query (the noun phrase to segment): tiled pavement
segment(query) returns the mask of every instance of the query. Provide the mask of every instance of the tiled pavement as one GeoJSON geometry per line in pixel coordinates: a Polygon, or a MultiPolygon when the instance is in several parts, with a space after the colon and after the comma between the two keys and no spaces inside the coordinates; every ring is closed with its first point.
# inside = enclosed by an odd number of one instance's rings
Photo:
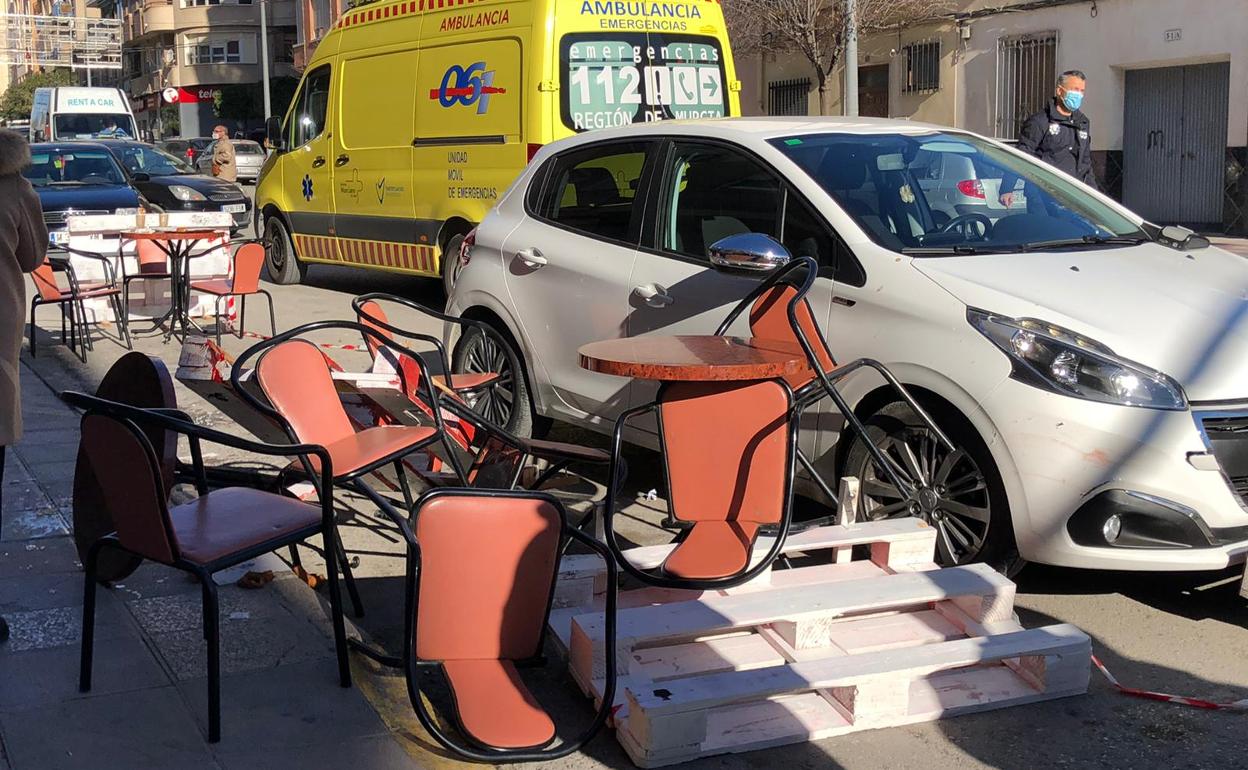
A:
{"type": "Polygon", "coordinates": [[[270,586],[249,592],[234,585],[222,585],[223,742],[207,744],[205,658],[198,585],[182,573],[148,563],[116,586],[99,590],[94,688],[88,695],[77,692],[83,577],[71,537],[71,491],[77,440],[77,418],[28,367],[22,367],[25,440],[9,449],[3,489],[3,527],[0,536],[0,613],[10,621],[13,637],[0,647],[0,768],[50,770],[54,768],[266,768],[280,765],[301,768],[410,767],[415,765],[358,688],[338,688],[332,642],[318,596],[284,570],[270,586]]]}

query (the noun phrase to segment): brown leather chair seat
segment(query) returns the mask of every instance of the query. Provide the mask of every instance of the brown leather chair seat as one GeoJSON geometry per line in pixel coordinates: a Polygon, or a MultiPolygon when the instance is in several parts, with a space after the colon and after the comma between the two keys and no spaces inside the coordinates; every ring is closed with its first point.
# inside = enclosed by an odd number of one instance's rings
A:
{"type": "Polygon", "coordinates": [[[484,745],[502,749],[522,749],[543,747],[555,738],[555,725],[522,682],[513,663],[508,660],[448,660],[441,664],[455,699],[457,715],[462,729],[476,741],[484,745]]]}
{"type": "Polygon", "coordinates": [[[737,574],[746,568],[752,553],[752,547],[759,530],[759,524],[751,521],[697,521],[685,537],[669,555],[662,566],[664,572],[676,577],[690,579],[720,579],[737,574]]]}
{"type": "Polygon", "coordinates": [[[274,494],[247,488],[227,488],[214,491],[189,502],[170,509],[169,516],[181,557],[194,564],[207,565],[218,559],[305,529],[314,529],[321,525],[321,510],[317,506],[274,494]]]}

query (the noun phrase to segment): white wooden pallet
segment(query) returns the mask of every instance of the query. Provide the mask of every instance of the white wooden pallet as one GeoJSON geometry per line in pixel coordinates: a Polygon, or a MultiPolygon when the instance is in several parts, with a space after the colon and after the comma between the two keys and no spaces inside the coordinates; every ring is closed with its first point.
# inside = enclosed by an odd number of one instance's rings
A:
{"type": "MultiPolygon", "coordinates": [[[[832,550],[834,563],[769,571],[756,580],[731,590],[700,592],[649,588],[621,592],[617,617],[617,737],[638,766],[655,767],[722,753],[737,752],[1086,692],[1091,642],[1076,628],[1061,625],[1024,632],[1013,613],[1014,583],[981,564],[939,570],[933,562],[935,531],[913,518],[824,527],[790,537],[784,548],[786,555],[832,550]],[[869,559],[847,560],[854,545],[867,546],[869,559]]],[[[551,633],[569,657],[569,668],[581,689],[597,702],[605,679],[601,590],[606,572],[592,557],[569,556],[561,564],[560,605],[551,615],[551,633]]],[[[661,564],[671,545],[630,550],[629,559],[644,568],[661,564]]],[[[756,554],[764,553],[771,543],[759,542],[756,554]]]]}

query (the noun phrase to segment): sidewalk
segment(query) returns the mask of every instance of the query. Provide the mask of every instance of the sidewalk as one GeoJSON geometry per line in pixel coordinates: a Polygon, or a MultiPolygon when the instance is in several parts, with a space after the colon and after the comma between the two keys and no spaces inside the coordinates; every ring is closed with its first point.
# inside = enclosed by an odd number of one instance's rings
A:
{"type": "Polygon", "coordinates": [[[222,586],[223,742],[207,744],[206,667],[198,585],[184,573],[149,563],[118,585],[98,592],[95,680],[92,692],[84,695],[77,688],[83,578],[69,529],[72,522],[71,494],[78,438],[78,419],[25,364],[21,369],[26,437],[10,450],[4,479],[3,530],[0,534],[0,612],[10,623],[13,637],[0,648],[0,769],[105,768],[342,768],[415,767],[359,688],[338,687],[332,639],[319,597],[285,569],[264,589],[248,591],[231,584],[222,586]]]}

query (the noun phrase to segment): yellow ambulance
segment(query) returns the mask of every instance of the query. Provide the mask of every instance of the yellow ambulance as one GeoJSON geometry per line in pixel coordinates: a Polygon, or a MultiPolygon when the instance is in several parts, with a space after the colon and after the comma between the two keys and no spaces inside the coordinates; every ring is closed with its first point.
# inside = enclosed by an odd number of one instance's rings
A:
{"type": "Polygon", "coordinates": [[[441,278],[450,289],[458,247],[543,144],[586,130],[660,119],[739,115],[739,87],[719,0],[381,0],[348,9],[319,43],[284,119],[272,118],[267,130],[275,151],[263,170],[256,191],[257,230],[268,240],[268,272],[279,284],[299,281],[308,263],[335,263],[441,278]]]}

